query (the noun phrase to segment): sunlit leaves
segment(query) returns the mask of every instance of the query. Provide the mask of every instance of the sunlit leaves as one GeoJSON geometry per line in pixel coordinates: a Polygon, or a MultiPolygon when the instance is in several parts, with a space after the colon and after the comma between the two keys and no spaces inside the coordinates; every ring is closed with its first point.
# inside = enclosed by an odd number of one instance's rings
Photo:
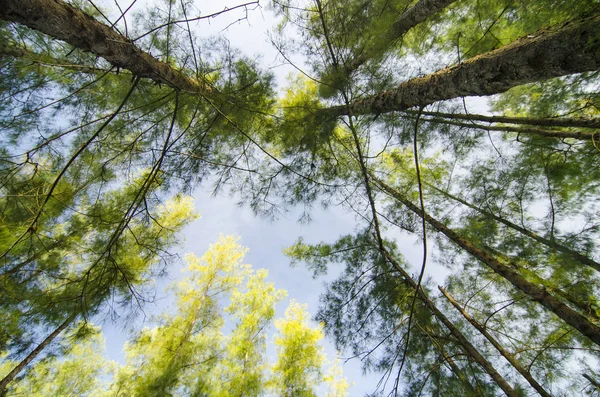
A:
{"type": "Polygon", "coordinates": [[[310,397],[315,396],[314,385],[319,384],[323,378],[321,370],[324,360],[324,356],[318,343],[323,337],[321,329],[311,329],[308,325],[308,316],[305,308],[293,300],[285,312],[285,319],[275,321],[278,332],[275,342],[278,348],[278,360],[273,369],[273,386],[277,394],[283,396],[295,396],[310,397]]]}
{"type": "MultiPolygon", "coordinates": [[[[167,313],[156,319],[157,326],[143,329],[127,346],[127,364],[119,368],[111,390],[133,396],[164,395],[205,395],[210,396],[265,395],[271,391],[278,395],[315,395],[289,393],[285,390],[307,393],[326,380],[322,375],[324,356],[319,343],[323,336],[322,330],[309,327],[307,310],[296,303],[290,304],[285,319],[274,322],[279,331],[275,342],[278,347],[278,362],[271,367],[266,356],[267,332],[275,314],[275,304],[283,299],[285,291],[275,289],[274,285],[266,281],[266,270],[255,270],[242,262],[246,250],[238,244],[236,238],[228,236],[211,246],[202,258],[188,256],[188,277],[172,287],[177,299],[177,312],[167,313]]],[[[338,374],[327,379],[339,396],[344,395],[343,381],[338,374]]]]}
{"type": "MultiPolygon", "coordinates": [[[[81,340],[75,339],[73,335],[68,335],[63,339],[61,356],[51,356],[40,362],[20,381],[15,383],[8,395],[25,395],[35,397],[40,397],[52,395],[59,396],[94,396],[96,391],[103,383],[102,377],[108,377],[116,364],[107,360],[102,356],[105,341],[96,329],[92,334],[81,340]]],[[[7,368],[17,363],[8,360],[5,364],[7,368]]],[[[0,377],[6,374],[0,370],[0,377]]]]}

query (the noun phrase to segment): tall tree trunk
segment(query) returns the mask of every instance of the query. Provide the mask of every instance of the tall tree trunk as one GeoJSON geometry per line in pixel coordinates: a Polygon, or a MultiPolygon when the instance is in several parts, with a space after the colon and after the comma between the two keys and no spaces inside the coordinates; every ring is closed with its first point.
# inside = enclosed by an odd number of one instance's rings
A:
{"type": "MultiPolygon", "coordinates": [[[[519,272],[523,278],[532,284],[537,285],[546,289],[547,293],[554,296],[560,300],[571,303],[573,307],[577,308],[596,324],[600,323],[600,318],[595,310],[599,307],[592,302],[584,302],[569,293],[564,291],[559,287],[553,286],[551,282],[539,276],[537,272],[525,266],[518,266],[519,272]]],[[[486,245],[482,245],[481,249],[494,256],[498,260],[517,268],[517,266],[510,257],[486,245]]]]}
{"type": "Polygon", "coordinates": [[[600,391],[600,382],[599,382],[589,375],[584,373],[584,374],[581,375],[588,380],[596,389],[600,391]]]}
{"type": "MultiPolygon", "coordinates": [[[[600,328],[588,319],[548,292],[547,288],[530,282],[517,271],[517,265],[512,263],[506,264],[502,263],[489,253],[477,247],[437,220],[426,213],[424,217],[432,227],[446,236],[454,243],[462,248],[506,280],[532,300],[539,303],[561,319],[600,346],[600,328]]],[[[419,208],[395,190],[376,177],[372,176],[377,185],[388,194],[403,204],[410,210],[419,216],[423,216],[419,208]]]]}
{"type": "MultiPolygon", "coordinates": [[[[448,113],[440,112],[422,111],[421,115],[430,116],[438,118],[443,118],[473,121],[479,121],[491,123],[497,123],[514,124],[540,126],[555,127],[593,128],[600,129],[600,118],[545,118],[523,117],[495,116],[491,116],[476,114],[470,114],[448,113]]],[[[412,111],[406,111],[407,114],[416,115],[420,112],[412,111]]]]}
{"type": "Polygon", "coordinates": [[[566,23],[559,27],[544,29],[521,38],[499,49],[477,56],[457,65],[423,77],[413,79],[401,84],[395,89],[357,100],[348,105],[343,105],[324,109],[323,112],[332,116],[370,114],[377,114],[408,109],[415,106],[424,106],[443,100],[467,96],[485,96],[504,92],[513,87],[532,82],[571,74],[597,70],[600,66],[600,14],[592,17],[566,23]]]}
{"type": "Polygon", "coordinates": [[[66,328],[73,322],[77,315],[72,315],[60,325],[35,348],[15,367],[0,381],[0,396],[4,396],[6,393],[8,384],[33,360],[66,328]]]}
{"type": "Polygon", "coordinates": [[[600,132],[584,131],[547,130],[536,128],[526,128],[507,126],[494,126],[472,123],[459,122],[441,118],[421,118],[422,121],[430,123],[438,123],[468,128],[478,129],[486,131],[513,132],[519,134],[532,135],[530,134],[552,138],[569,138],[581,140],[591,140],[600,138],[600,132]]]}
{"type": "Polygon", "coordinates": [[[160,83],[165,84],[186,92],[201,94],[209,94],[212,90],[208,85],[193,79],[166,63],[158,60],[148,53],[144,52],[128,39],[75,7],[60,0],[0,0],[0,19],[7,21],[19,23],[57,39],[62,40],[79,49],[90,52],[105,59],[114,66],[126,69],[141,78],[148,78],[160,83]]]}
{"type": "Polygon", "coordinates": [[[400,38],[411,29],[417,25],[423,22],[432,15],[440,12],[451,4],[456,0],[420,0],[403,13],[401,15],[394,23],[387,36],[387,40],[396,40],[400,38]]]}
{"type": "Polygon", "coordinates": [[[345,69],[346,73],[349,74],[358,68],[371,58],[379,55],[392,44],[398,40],[411,29],[423,22],[432,15],[440,12],[445,8],[452,4],[455,0],[419,0],[416,4],[401,14],[384,37],[377,40],[383,44],[374,48],[370,48],[360,55],[355,58],[345,69]]]}
{"type": "Polygon", "coordinates": [[[550,393],[545,390],[532,376],[516,359],[512,354],[505,350],[501,344],[487,331],[485,327],[467,313],[465,309],[461,306],[454,299],[445,289],[440,286],[437,287],[450,302],[465,318],[472,325],[497,349],[500,353],[530,384],[542,397],[552,397],[550,393]]]}
{"type": "Polygon", "coordinates": [[[600,272],[600,264],[589,258],[557,242],[550,240],[494,214],[486,211],[454,195],[425,182],[425,184],[443,195],[468,207],[480,213],[485,216],[498,222],[554,250],[561,252],[586,265],[600,272]]]}
{"type": "Polygon", "coordinates": [[[507,396],[516,397],[519,396],[515,391],[502,376],[498,373],[490,362],[485,359],[463,334],[437,307],[428,297],[422,288],[419,288],[417,282],[411,277],[385,248],[379,248],[385,257],[402,276],[407,283],[414,289],[416,294],[438,320],[443,323],[464,350],[467,355],[481,366],[482,368],[504,392],[507,396]]]}

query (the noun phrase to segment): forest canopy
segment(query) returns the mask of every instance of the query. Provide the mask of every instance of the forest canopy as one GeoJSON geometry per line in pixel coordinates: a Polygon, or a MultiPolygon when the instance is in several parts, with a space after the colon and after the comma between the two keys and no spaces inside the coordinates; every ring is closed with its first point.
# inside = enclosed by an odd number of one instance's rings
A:
{"type": "Polygon", "coordinates": [[[194,1],[0,0],[0,355],[0,394],[157,395],[315,395],[317,383],[332,379],[331,395],[344,395],[346,384],[335,371],[326,377],[319,342],[323,331],[345,357],[351,357],[381,380],[370,388],[373,395],[547,396],[600,393],[599,221],[600,141],[600,3],[596,0],[475,1],[471,0],[280,0],[240,3],[209,15],[194,1]],[[300,238],[285,251],[292,263],[306,266],[318,277],[328,274],[316,319],[323,328],[309,328],[306,310],[293,302],[277,325],[279,357],[269,365],[264,329],[274,318],[273,305],[283,297],[261,272],[240,264],[243,249],[230,237],[214,245],[202,259],[188,257],[189,276],[172,289],[178,310],[164,314],[127,344],[127,363],[110,363],[99,354],[103,340],[92,320],[111,314],[123,320],[153,299],[152,286],[180,259],[173,252],[183,227],[195,219],[191,195],[200,191],[226,192],[256,214],[276,221],[279,214],[301,206],[308,220],[314,206],[339,207],[354,217],[355,229],[315,245],[300,238]],[[280,60],[295,71],[282,88],[267,64],[223,37],[203,35],[202,27],[212,19],[233,17],[236,22],[256,12],[273,13],[278,21],[268,37],[280,60]],[[421,263],[405,260],[414,240],[419,242],[421,263]],[[225,312],[237,324],[227,336],[221,330],[225,312]]]}

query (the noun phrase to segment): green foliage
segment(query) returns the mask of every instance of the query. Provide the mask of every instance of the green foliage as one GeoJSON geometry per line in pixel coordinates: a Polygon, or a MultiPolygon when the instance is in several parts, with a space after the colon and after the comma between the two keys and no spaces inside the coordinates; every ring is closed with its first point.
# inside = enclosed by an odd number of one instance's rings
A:
{"type": "Polygon", "coordinates": [[[278,350],[278,360],[273,369],[273,376],[272,387],[277,395],[284,396],[315,397],[314,386],[322,382],[323,378],[321,370],[325,357],[317,343],[324,337],[321,329],[309,329],[307,309],[293,300],[285,311],[285,319],[277,320],[275,324],[278,331],[278,335],[275,340],[278,350]]]}
{"type": "Polygon", "coordinates": [[[293,153],[297,151],[305,151],[313,154],[318,148],[325,146],[330,139],[336,125],[336,121],[323,116],[318,111],[324,107],[317,96],[318,87],[316,83],[300,75],[294,77],[288,77],[289,85],[284,97],[279,102],[282,112],[283,122],[278,125],[276,129],[271,132],[272,136],[267,136],[268,140],[273,142],[285,154],[293,153]]]}
{"type": "MultiPolygon", "coordinates": [[[[61,357],[52,356],[46,358],[40,362],[20,381],[10,388],[8,393],[15,396],[24,395],[35,397],[51,396],[94,396],[96,391],[102,384],[102,378],[109,376],[114,367],[115,363],[107,361],[101,354],[104,349],[105,342],[98,329],[94,329],[85,339],[76,340],[72,334],[63,339],[61,357]]],[[[16,363],[12,361],[5,361],[0,369],[0,376],[3,377],[16,363]]]]}
{"type": "Polygon", "coordinates": [[[597,3],[593,1],[580,1],[576,3],[563,0],[551,0],[524,3],[510,1],[488,2],[460,2],[453,8],[448,16],[451,22],[445,36],[438,38],[440,43],[452,43],[454,48],[459,47],[464,57],[471,57],[494,49],[511,42],[524,35],[533,33],[541,28],[548,27],[563,23],[568,20],[586,15],[597,7],[597,3]]]}
{"type": "MultiPolygon", "coordinates": [[[[273,284],[266,281],[267,270],[255,270],[242,262],[246,249],[239,245],[236,238],[228,236],[211,246],[201,259],[188,254],[188,277],[171,287],[177,298],[177,310],[162,315],[156,319],[157,326],[143,329],[127,346],[127,364],[119,367],[114,381],[108,390],[109,394],[136,396],[186,395],[209,396],[265,395],[271,391],[278,395],[286,386],[309,393],[326,380],[321,374],[324,357],[318,344],[323,335],[320,329],[310,329],[306,309],[293,302],[286,312],[286,319],[275,321],[280,333],[275,342],[278,347],[278,362],[269,366],[265,353],[267,342],[267,331],[275,315],[275,304],[282,300],[286,293],[282,290],[276,290],[273,284]],[[229,334],[224,333],[231,321],[233,325],[229,334]]],[[[332,385],[342,384],[344,380],[331,377],[332,385]]],[[[342,386],[338,395],[344,395],[342,386]]]]}
{"type": "MultiPolygon", "coordinates": [[[[61,212],[51,213],[52,205],[47,206],[48,209],[36,224],[37,228],[44,231],[44,235],[29,234],[30,217],[20,221],[21,228],[15,228],[4,249],[10,253],[6,255],[0,279],[3,290],[1,301],[0,315],[5,321],[0,340],[0,346],[17,356],[29,349],[34,340],[38,339],[36,325],[46,330],[54,328],[71,316],[93,316],[104,308],[106,303],[115,300],[125,306],[130,302],[144,297],[141,291],[159,269],[159,262],[170,259],[162,252],[175,243],[174,233],[194,218],[192,199],[184,197],[176,197],[172,200],[146,209],[150,217],[145,219],[138,216],[127,219],[125,224],[122,218],[131,204],[130,200],[139,193],[141,178],[126,188],[108,193],[103,201],[89,202],[85,200],[76,206],[77,211],[71,212],[64,207],[65,201],[56,201],[61,212]]],[[[6,221],[3,226],[9,227],[14,225],[6,221]]],[[[26,201],[17,204],[26,205],[26,201]]]]}
{"type": "Polygon", "coordinates": [[[593,117],[598,115],[598,110],[595,104],[599,102],[598,92],[599,82],[597,72],[593,72],[544,81],[534,84],[515,87],[492,102],[492,109],[498,111],[506,109],[506,114],[515,115],[525,115],[547,117],[552,117],[562,114],[568,114],[586,117],[593,117]]]}
{"type": "MultiPolygon", "coordinates": [[[[159,58],[169,73],[176,69],[205,88],[201,95],[189,92],[168,79],[159,82],[133,75],[90,53],[23,26],[0,22],[0,325],[1,372],[6,374],[46,335],[70,318],[66,333],[81,329],[78,320],[101,314],[112,301],[125,306],[148,299],[147,289],[172,258],[166,251],[177,242],[176,232],[193,219],[192,201],[178,194],[171,202],[165,195],[192,190],[200,181],[214,181],[214,189],[229,189],[258,213],[273,216],[286,206],[339,205],[355,214],[358,233],[312,246],[300,240],[286,251],[294,263],[307,262],[315,276],[331,275],[318,317],[323,328],[310,328],[304,308],[292,302],[283,320],[276,321],[278,357],[273,365],[265,355],[267,332],[283,293],[266,281],[267,274],[242,264],[244,251],[233,238],[224,238],[202,258],[188,257],[189,276],[173,288],[176,306],[137,334],[127,347],[127,364],[117,367],[110,386],[101,385],[93,379],[104,376],[97,335],[71,344],[62,339],[63,358],[55,358],[56,343],[11,388],[25,394],[134,395],[316,395],[317,384],[332,380],[330,395],[343,395],[347,385],[334,374],[324,375],[324,357],[318,343],[325,333],[362,360],[365,368],[383,375],[378,392],[405,395],[497,395],[499,387],[439,313],[444,314],[520,395],[531,394],[530,386],[471,325],[430,286],[442,282],[473,316],[552,393],[568,395],[590,389],[598,366],[598,348],[561,318],[534,302],[550,296],[595,330],[600,325],[598,310],[599,172],[598,139],[550,138],[551,134],[581,132],[598,137],[598,71],[520,85],[492,99],[492,112],[520,118],[514,124],[476,121],[469,103],[458,98],[423,109],[357,116],[343,109],[386,91],[377,101],[392,103],[403,90],[390,90],[412,79],[500,48],[525,35],[542,35],[546,28],[599,12],[597,0],[475,1],[456,1],[399,35],[397,23],[408,9],[423,2],[407,0],[272,2],[281,19],[276,44],[284,56],[299,55],[308,67],[304,77],[290,77],[282,98],[276,98],[273,75],[232,48],[227,40],[199,38],[190,21],[171,23],[192,18],[192,2],[162,1],[135,16],[133,25],[122,18],[112,27],[148,56],[159,58]],[[422,265],[399,254],[416,239],[426,241],[429,253],[422,265]],[[487,257],[498,261],[529,286],[544,288],[537,296],[488,265],[487,257]],[[297,38],[285,37],[289,26],[295,26],[297,38]],[[425,295],[414,292],[417,281],[425,295]]],[[[68,3],[101,20],[121,17],[123,10],[101,9],[79,0],[68,3]]],[[[455,83],[457,90],[486,78],[485,73],[455,83]]],[[[435,78],[416,81],[436,90],[449,90],[435,78]]],[[[503,86],[502,76],[491,83],[503,86]]]]}
{"type": "MultiPolygon", "coordinates": [[[[328,384],[330,397],[341,397],[346,395],[347,384],[338,367],[332,366],[329,374],[324,375],[325,356],[320,345],[323,333],[320,327],[311,328],[305,307],[292,301],[285,313],[285,318],[274,322],[278,332],[275,341],[278,359],[273,363],[265,356],[269,331],[275,316],[275,307],[286,295],[285,290],[277,290],[272,283],[266,281],[268,274],[266,270],[253,270],[251,266],[242,262],[247,249],[239,245],[237,237],[223,237],[200,258],[190,255],[186,257],[188,276],[170,287],[177,299],[175,310],[168,310],[153,320],[154,326],[142,329],[126,345],[126,363],[122,365],[107,361],[102,354],[104,342],[100,330],[87,324],[77,324],[70,333],[62,338],[58,355],[48,355],[8,389],[9,395],[26,395],[138,396],[191,395],[195,396],[284,395],[296,396],[307,395],[314,396],[316,388],[328,384]]],[[[17,363],[3,354],[0,376],[5,376],[17,363]]],[[[177,218],[176,211],[169,211],[172,217],[177,218]]]]}

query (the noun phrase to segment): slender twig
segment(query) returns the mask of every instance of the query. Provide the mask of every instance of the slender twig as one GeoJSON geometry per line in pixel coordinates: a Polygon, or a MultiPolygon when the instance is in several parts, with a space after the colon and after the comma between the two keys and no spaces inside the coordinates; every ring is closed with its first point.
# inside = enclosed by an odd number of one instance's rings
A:
{"type": "Polygon", "coordinates": [[[129,91],[117,109],[87,141],[83,143],[66,164],[55,179],[46,195],[46,196],[39,209],[25,232],[20,235],[0,257],[0,259],[4,258],[26,235],[35,231],[37,222],[41,216],[44,208],[52,196],[52,194],[60,181],[70,167],[83,152],[99,135],[105,128],[120,112],[135,89],[141,78],[136,77],[129,91]]]}
{"type": "Polygon", "coordinates": [[[131,40],[132,43],[156,31],[174,24],[187,23],[200,20],[213,18],[227,12],[232,11],[239,8],[246,8],[252,5],[258,6],[260,1],[254,1],[235,6],[230,8],[226,7],[222,10],[218,12],[204,16],[200,16],[192,18],[188,18],[180,20],[170,21],[155,27],[149,30],[143,34],[131,40]]]}

